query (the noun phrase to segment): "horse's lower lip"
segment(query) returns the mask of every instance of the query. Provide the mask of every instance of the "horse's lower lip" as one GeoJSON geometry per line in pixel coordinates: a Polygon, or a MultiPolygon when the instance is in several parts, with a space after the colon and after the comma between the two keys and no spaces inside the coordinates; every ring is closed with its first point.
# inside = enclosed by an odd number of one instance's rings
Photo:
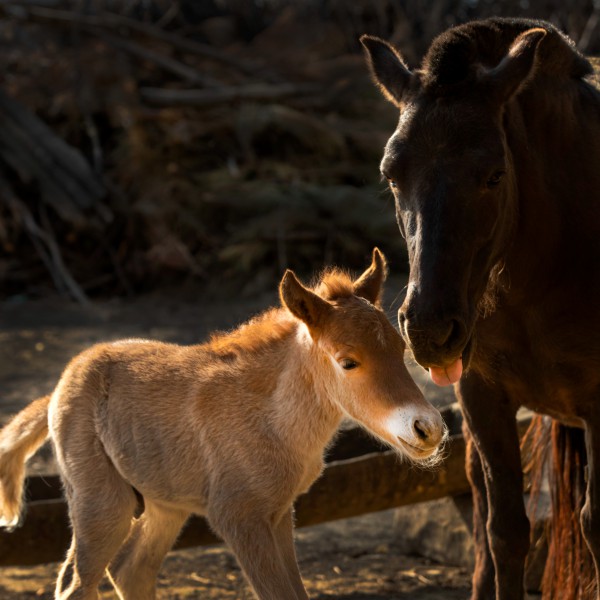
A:
{"type": "MultiPolygon", "coordinates": [[[[461,354],[457,358],[448,362],[453,363],[456,359],[462,359],[463,371],[465,371],[468,369],[471,357],[473,342],[472,336],[467,342],[464,347],[461,354]]],[[[428,372],[431,367],[442,368],[444,363],[436,364],[431,363],[427,365],[422,365],[428,372]]]]}

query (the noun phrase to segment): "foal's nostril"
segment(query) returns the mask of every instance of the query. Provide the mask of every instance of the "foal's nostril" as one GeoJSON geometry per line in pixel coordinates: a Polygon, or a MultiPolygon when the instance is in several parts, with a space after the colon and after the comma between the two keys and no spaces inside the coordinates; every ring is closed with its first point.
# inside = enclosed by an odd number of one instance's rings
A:
{"type": "Polygon", "coordinates": [[[420,421],[416,420],[413,425],[416,434],[418,438],[422,441],[426,441],[429,436],[427,430],[424,426],[420,421]]]}

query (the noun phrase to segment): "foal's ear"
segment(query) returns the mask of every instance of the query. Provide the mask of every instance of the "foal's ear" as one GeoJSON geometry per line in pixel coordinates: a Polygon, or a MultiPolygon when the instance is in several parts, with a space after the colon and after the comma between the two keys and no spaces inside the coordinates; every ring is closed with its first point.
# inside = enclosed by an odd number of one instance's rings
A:
{"type": "Polygon", "coordinates": [[[401,103],[401,97],[409,85],[412,75],[397,50],[385,41],[373,36],[364,35],[359,39],[366,51],[368,65],[375,82],[389,101],[399,107],[401,103]]]}
{"type": "Polygon", "coordinates": [[[283,305],[288,308],[292,314],[301,320],[310,328],[318,327],[328,315],[333,308],[329,303],[301,284],[292,270],[287,269],[285,273],[279,287],[280,298],[283,305]]]}
{"type": "Polygon", "coordinates": [[[533,28],[522,33],[515,39],[506,55],[496,67],[488,71],[480,79],[490,85],[494,94],[500,103],[505,102],[519,90],[533,72],[537,48],[540,42],[547,34],[546,30],[542,28],[533,28]]]}
{"type": "Polygon", "coordinates": [[[372,255],[372,262],[370,266],[354,283],[354,291],[356,295],[366,299],[375,305],[379,305],[381,300],[381,296],[383,289],[383,284],[387,276],[387,263],[384,255],[378,248],[374,248],[372,255]]]}

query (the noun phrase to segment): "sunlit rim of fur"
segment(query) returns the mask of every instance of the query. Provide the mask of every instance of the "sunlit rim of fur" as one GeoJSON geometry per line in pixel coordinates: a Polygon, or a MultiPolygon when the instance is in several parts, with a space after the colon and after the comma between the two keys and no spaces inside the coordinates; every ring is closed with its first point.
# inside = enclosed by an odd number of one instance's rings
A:
{"type": "MultiPolygon", "coordinates": [[[[288,311],[281,308],[273,308],[256,316],[240,326],[231,331],[221,332],[214,332],[206,345],[208,349],[219,354],[244,351],[258,351],[278,339],[282,339],[289,335],[295,329],[296,321],[289,315],[288,311]]],[[[315,293],[326,300],[334,302],[337,300],[349,298],[355,295],[354,281],[350,273],[338,268],[329,268],[322,273],[313,288],[315,293]]]]}
{"type": "Polygon", "coordinates": [[[213,332],[210,336],[208,342],[204,344],[206,349],[218,354],[256,352],[269,346],[275,341],[284,339],[295,331],[297,323],[287,311],[281,308],[272,308],[256,316],[230,331],[213,332]]]}
{"type": "Polygon", "coordinates": [[[505,272],[505,264],[503,260],[500,260],[494,265],[490,271],[486,288],[481,298],[478,303],[477,308],[479,316],[484,318],[489,316],[495,312],[497,308],[499,293],[505,286],[502,276],[505,272]]]}
{"type": "Polygon", "coordinates": [[[329,268],[320,275],[318,283],[313,288],[314,292],[321,297],[329,301],[334,301],[340,299],[352,297],[355,293],[354,283],[351,275],[347,271],[337,268],[329,268]]]}

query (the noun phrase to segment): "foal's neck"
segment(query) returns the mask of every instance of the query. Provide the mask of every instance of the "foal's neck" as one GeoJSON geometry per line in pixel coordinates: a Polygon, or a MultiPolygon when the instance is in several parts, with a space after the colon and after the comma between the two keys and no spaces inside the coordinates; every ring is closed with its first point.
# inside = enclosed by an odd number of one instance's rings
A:
{"type": "Polygon", "coordinates": [[[272,398],[271,417],[276,434],[287,443],[295,445],[304,452],[321,453],[336,432],[342,417],[342,412],[335,402],[336,389],[339,385],[337,375],[329,358],[313,339],[304,324],[298,323],[295,335],[291,337],[285,357],[282,361],[281,370],[277,386],[272,398]]]}

